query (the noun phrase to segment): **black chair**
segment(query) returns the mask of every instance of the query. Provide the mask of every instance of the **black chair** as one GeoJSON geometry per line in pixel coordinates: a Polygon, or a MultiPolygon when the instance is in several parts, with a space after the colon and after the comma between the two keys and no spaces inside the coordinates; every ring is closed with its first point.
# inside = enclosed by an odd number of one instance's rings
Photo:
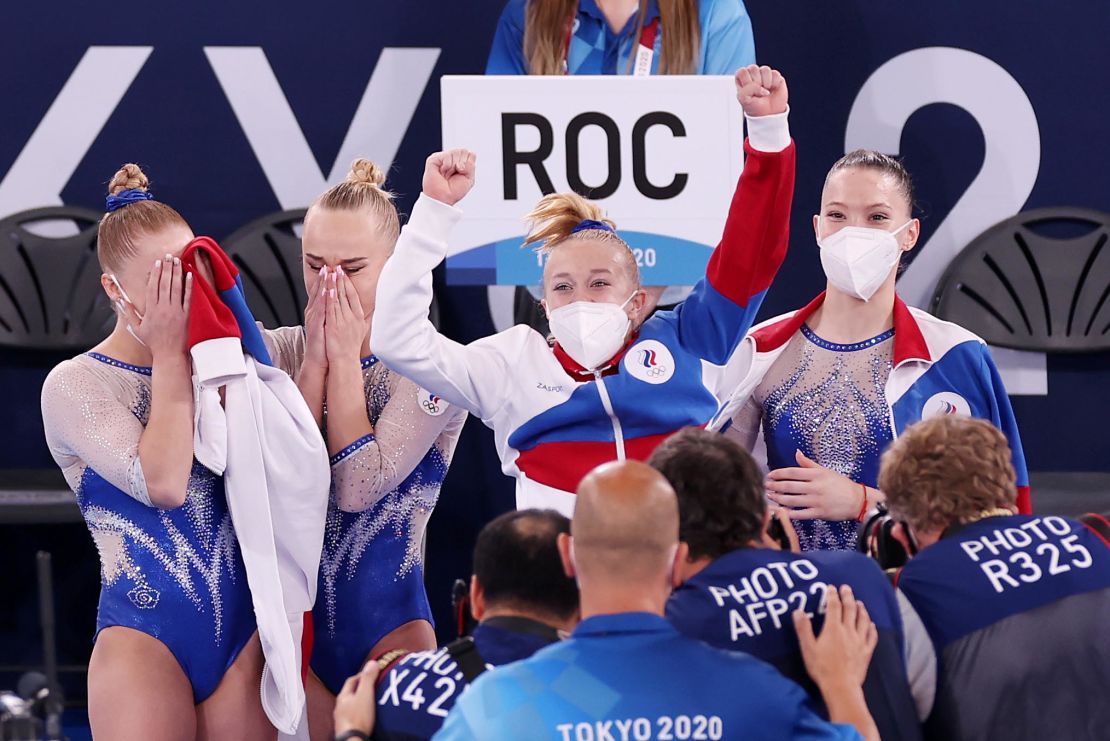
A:
{"type": "Polygon", "coordinates": [[[1110,226],[1110,214],[1086,209],[1064,207],[1036,209],[1016,215],[990,228],[967,245],[950,264],[938,284],[931,307],[935,316],[954,322],[978,334],[991,345],[1030,351],[1080,353],[1110,350],[1110,226]],[[1076,236],[1048,236],[1049,234],[1080,234],[1076,236]]]}
{"type": "Polygon", "coordinates": [[[297,232],[304,219],[306,209],[293,209],[263,216],[241,227],[221,243],[223,247],[240,271],[247,301],[256,319],[269,328],[301,325],[307,300],[302,275],[301,241],[297,232]]]}
{"type": "Polygon", "coordinates": [[[102,214],[91,209],[69,206],[56,206],[22,211],[0,220],[0,345],[36,350],[76,351],[95,345],[111,331],[114,313],[99,280],[101,271],[96,254],[97,226],[102,214]],[[29,228],[49,222],[73,222],[79,231],[76,235],[61,237],[43,236],[29,228]]]}
{"type": "MultiPolygon", "coordinates": [[[[96,253],[98,223],[102,213],[70,205],[26,210],[0,219],[0,346],[11,348],[10,352],[30,352],[37,358],[80,352],[99,343],[112,329],[115,315],[100,282],[101,271],[96,253]],[[61,237],[49,236],[49,227],[59,224],[75,225],[78,233],[61,237]]],[[[81,522],[75,498],[56,469],[43,470],[23,469],[0,471],[0,524],[23,524],[81,522]]]]}

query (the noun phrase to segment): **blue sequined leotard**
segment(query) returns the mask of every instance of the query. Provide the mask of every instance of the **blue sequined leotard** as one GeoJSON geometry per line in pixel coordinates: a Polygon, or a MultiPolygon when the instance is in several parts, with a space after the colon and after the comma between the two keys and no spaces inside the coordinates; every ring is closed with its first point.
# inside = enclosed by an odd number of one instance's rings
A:
{"type": "MultiPolygon", "coordinates": [[[[373,433],[346,446],[332,457],[332,489],[325,531],[316,604],[313,611],[314,637],[310,666],[331,693],[338,693],[346,679],[360,670],[372,648],[391,631],[413,620],[433,621],[424,585],[423,560],[424,531],[438,498],[466,413],[450,406],[390,370],[371,356],[362,360],[365,399],[373,433]]],[[[304,353],[304,332],[298,327],[267,331],[264,336],[277,364],[295,376],[304,353]]]]}
{"type": "MultiPolygon", "coordinates": [[[[767,462],[770,470],[797,466],[795,452],[798,448],[809,458],[860,483],[876,488],[880,455],[893,437],[889,411],[885,398],[885,386],[891,370],[893,328],[864,342],[847,345],[826,342],[804,324],[772,365],[745,408],[735,418],[738,435],[744,436],[746,426],[752,438],[761,423],[767,448],[767,462]]],[[[794,520],[802,550],[855,548],[858,523],[854,521],[794,520]]]]}
{"type": "Polygon", "coordinates": [[[194,462],[183,506],[163,510],[150,504],[138,459],[138,444],[151,408],[150,369],[126,364],[93,352],[61,363],[45,381],[42,398],[44,425],[50,450],[78,499],[79,506],[100,555],[102,582],[96,630],[119,626],[135,629],[160,640],[173,653],[191,683],[196,704],[210,696],[256,629],[245,571],[225,499],[222,479],[194,462]]]}

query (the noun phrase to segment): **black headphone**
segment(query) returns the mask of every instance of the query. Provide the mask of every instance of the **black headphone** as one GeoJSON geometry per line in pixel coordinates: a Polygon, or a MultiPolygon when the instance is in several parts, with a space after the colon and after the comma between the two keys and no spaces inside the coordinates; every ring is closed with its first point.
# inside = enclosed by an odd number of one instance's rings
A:
{"type": "Polygon", "coordinates": [[[918,550],[911,533],[903,524],[910,546],[909,552],[893,534],[893,530],[898,521],[891,517],[884,504],[880,503],[875,511],[861,525],[858,532],[857,550],[873,559],[885,570],[901,568],[918,550]]]}

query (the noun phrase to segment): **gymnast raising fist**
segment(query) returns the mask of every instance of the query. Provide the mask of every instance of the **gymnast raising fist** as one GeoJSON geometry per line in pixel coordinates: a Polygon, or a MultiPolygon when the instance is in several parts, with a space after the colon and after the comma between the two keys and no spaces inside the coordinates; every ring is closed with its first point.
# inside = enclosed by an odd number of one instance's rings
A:
{"type": "Polygon", "coordinates": [[[710,260],[705,277],[677,309],[646,318],[645,294],[633,252],[599,206],[572,192],[544,196],[530,213],[531,229],[524,243],[537,246],[547,259],[542,271],[543,305],[551,326],[554,342],[524,324],[464,346],[438,334],[427,318],[432,292],[431,270],[445,257],[449,233],[462,214],[456,206],[474,184],[475,157],[462,149],[438,153],[427,159],[422,194],[380,279],[371,345],[386,364],[440,397],[479,416],[494,432],[503,471],[517,480],[517,507],[553,507],[570,514],[579,480],[597,464],[616,459],[645,459],[659,442],[680,427],[708,424],[733,390],[720,371],[746,333],[785,254],[794,171],[794,151],[787,128],[787,86],[781,74],[769,68],[752,66],[737,73],[737,91],[748,125],[747,157],[719,245],[710,260]]]}

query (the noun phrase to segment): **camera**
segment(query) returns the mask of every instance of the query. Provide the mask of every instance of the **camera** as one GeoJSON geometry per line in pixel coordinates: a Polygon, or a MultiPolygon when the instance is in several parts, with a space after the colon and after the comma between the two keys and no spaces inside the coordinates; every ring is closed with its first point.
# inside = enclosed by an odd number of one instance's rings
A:
{"type": "Polygon", "coordinates": [[[0,741],[34,741],[63,739],[61,720],[64,701],[57,679],[57,661],[54,628],[55,622],[50,553],[41,551],[36,556],[39,593],[40,623],[42,634],[45,673],[29,672],[20,677],[16,692],[6,691],[0,692],[0,741]]]}
{"type": "Polygon", "coordinates": [[[0,741],[36,741],[62,738],[60,731],[60,693],[56,688],[52,693],[46,676],[38,672],[29,672],[20,677],[17,692],[6,691],[0,692],[0,741]]]}
{"type": "Polygon", "coordinates": [[[898,538],[894,537],[894,529],[899,523],[889,513],[884,505],[880,503],[877,508],[860,526],[858,533],[857,550],[873,559],[885,570],[901,568],[918,551],[908,530],[904,530],[909,547],[909,551],[898,538]]]}
{"type": "Polygon", "coordinates": [[[778,517],[771,517],[766,529],[767,535],[780,546],[783,551],[792,551],[792,544],[784,526],[778,517]]]}

